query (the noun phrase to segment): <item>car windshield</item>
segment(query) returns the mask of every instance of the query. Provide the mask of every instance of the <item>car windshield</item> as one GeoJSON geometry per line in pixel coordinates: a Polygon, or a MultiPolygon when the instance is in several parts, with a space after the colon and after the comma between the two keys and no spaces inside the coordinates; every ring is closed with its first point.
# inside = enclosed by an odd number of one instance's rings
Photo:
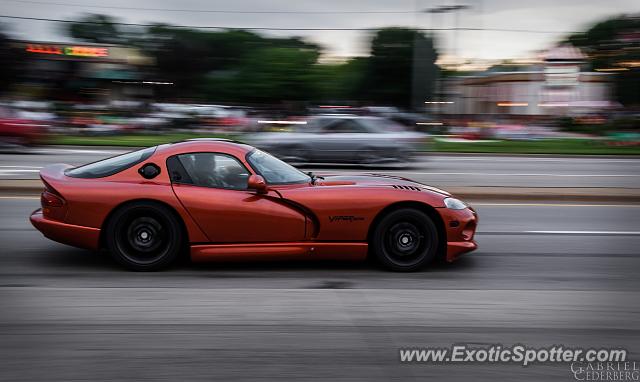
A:
{"type": "Polygon", "coordinates": [[[113,157],[71,169],[66,171],[67,176],[78,178],[99,178],[113,175],[143,161],[147,159],[152,155],[156,148],[155,146],[113,157]]]}
{"type": "Polygon", "coordinates": [[[303,183],[308,182],[312,179],[310,177],[294,167],[262,151],[255,149],[246,157],[248,161],[257,173],[263,177],[268,184],[282,184],[303,183]]]}

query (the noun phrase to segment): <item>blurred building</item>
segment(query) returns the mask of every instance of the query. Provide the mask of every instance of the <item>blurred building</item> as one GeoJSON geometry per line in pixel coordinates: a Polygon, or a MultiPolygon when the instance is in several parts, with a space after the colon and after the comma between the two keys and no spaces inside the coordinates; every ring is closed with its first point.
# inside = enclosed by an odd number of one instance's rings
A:
{"type": "Polygon", "coordinates": [[[152,96],[152,87],[142,86],[148,68],[153,64],[152,60],[141,53],[138,49],[113,45],[76,44],[24,41],[15,41],[13,45],[23,56],[25,65],[19,87],[20,92],[50,100],[84,100],[99,101],[122,100],[144,98],[152,96]]]}
{"type": "Polygon", "coordinates": [[[608,73],[585,71],[586,66],[585,57],[577,48],[570,46],[558,46],[544,53],[539,64],[506,68],[495,67],[477,75],[444,79],[442,97],[446,101],[438,105],[442,113],[464,115],[487,114],[535,116],[554,115],[561,116],[602,111],[615,105],[612,99],[612,79],[614,74],[608,73]]]}

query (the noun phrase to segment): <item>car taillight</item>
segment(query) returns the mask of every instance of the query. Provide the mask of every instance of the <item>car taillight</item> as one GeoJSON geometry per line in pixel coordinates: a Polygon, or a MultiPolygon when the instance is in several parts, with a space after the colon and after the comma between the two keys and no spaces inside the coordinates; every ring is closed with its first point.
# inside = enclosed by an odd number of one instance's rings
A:
{"type": "Polygon", "coordinates": [[[48,219],[59,221],[64,221],[67,211],[68,204],[63,196],[43,179],[43,183],[45,184],[45,188],[41,195],[41,203],[43,216],[48,219]]]}
{"type": "Polygon", "coordinates": [[[61,207],[64,205],[64,201],[62,198],[55,194],[47,190],[45,190],[41,195],[41,203],[42,207],[61,207]]]}
{"type": "Polygon", "coordinates": [[[41,204],[43,208],[52,207],[61,207],[65,205],[65,201],[61,195],[49,184],[43,179],[42,180],[44,184],[45,188],[41,195],[41,204]]]}

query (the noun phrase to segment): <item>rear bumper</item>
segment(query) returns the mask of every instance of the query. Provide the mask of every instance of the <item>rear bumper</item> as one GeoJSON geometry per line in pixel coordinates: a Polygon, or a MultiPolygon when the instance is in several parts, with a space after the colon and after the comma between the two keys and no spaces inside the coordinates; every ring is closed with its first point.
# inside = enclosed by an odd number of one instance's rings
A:
{"type": "Polygon", "coordinates": [[[446,260],[450,262],[456,260],[460,255],[477,249],[477,244],[474,240],[475,233],[477,228],[478,220],[477,213],[472,208],[468,208],[461,210],[452,210],[444,208],[441,211],[441,215],[446,226],[447,234],[447,239],[446,260]]]}
{"type": "Polygon", "coordinates": [[[42,213],[42,209],[38,209],[31,214],[30,219],[32,225],[42,233],[46,237],[52,240],[65,244],[86,249],[97,250],[99,246],[100,229],[88,227],[73,225],[45,218],[42,213]]]}

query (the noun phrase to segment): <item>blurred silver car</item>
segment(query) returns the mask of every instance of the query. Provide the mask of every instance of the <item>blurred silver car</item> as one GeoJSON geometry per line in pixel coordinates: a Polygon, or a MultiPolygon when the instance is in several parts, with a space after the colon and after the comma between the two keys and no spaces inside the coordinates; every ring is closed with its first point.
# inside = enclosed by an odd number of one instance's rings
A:
{"type": "Polygon", "coordinates": [[[407,163],[415,152],[425,148],[429,135],[417,132],[409,131],[403,126],[393,121],[381,117],[346,115],[322,115],[313,117],[304,124],[297,124],[280,131],[263,132],[250,135],[245,138],[248,143],[265,150],[288,162],[297,164],[312,163],[341,163],[373,165],[391,163],[407,163]]]}

